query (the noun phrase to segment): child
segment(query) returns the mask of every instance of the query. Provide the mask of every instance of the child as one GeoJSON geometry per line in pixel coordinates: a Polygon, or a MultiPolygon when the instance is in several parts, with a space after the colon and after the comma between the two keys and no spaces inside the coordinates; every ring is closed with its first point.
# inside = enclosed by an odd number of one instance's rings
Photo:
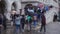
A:
{"type": "Polygon", "coordinates": [[[21,20],[22,32],[24,32],[24,30],[25,18],[23,14],[21,20]]]}
{"type": "Polygon", "coordinates": [[[16,15],[15,23],[16,29],[16,33],[15,34],[19,33],[18,32],[18,29],[20,29],[20,16],[18,15],[16,15]]]}
{"type": "Polygon", "coordinates": [[[39,7],[37,10],[38,18],[38,22],[40,19],[41,9],[39,7]]]}
{"type": "Polygon", "coordinates": [[[36,12],[35,12],[33,17],[34,27],[35,28],[36,28],[37,22],[37,16],[38,16],[36,12]]]}

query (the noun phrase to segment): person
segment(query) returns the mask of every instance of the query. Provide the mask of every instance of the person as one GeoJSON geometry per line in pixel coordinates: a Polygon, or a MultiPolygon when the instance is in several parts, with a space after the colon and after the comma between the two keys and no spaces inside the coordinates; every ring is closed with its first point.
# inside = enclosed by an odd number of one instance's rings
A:
{"type": "Polygon", "coordinates": [[[0,33],[1,33],[3,26],[3,17],[1,13],[0,15],[0,33]]]}
{"type": "Polygon", "coordinates": [[[6,29],[6,25],[7,17],[6,19],[5,15],[3,15],[3,26],[5,31],[6,29]]]}
{"type": "Polygon", "coordinates": [[[38,16],[36,12],[35,12],[33,17],[34,27],[35,28],[36,28],[37,22],[37,16],[38,16]]]}
{"type": "Polygon", "coordinates": [[[27,16],[28,26],[28,32],[30,30],[31,32],[31,29],[32,17],[33,16],[29,15],[27,16]]]}
{"type": "Polygon", "coordinates": [[[10,20],[14,23],[12,24],[15,25],[15,21],[16,15],[17,15],[15,10],[12,10],[11,16],[9,16],[13,19],[10,20]]]}
{"type": "Polygon", "coordinates": [[[34,12],[34,11],[33,7],[29,7],[31,8],[28,8],[28,15],[29,15],[33,16],[34,12]]]}
{"type": "Polygon", "coordinates": [[[15,21],[16,30],[15,34],[19,33],[18,32],[18,29],[22,29],[19,27],[21,26],[20,23],[20,17],[21,16],[17,15],[15,21]]]}
{"type": "Polygon", "coordinates": [[[41,9],[39,8],[37,8],[38,20],[39,22],[41,15],[41,9]]]}
{"type": "Polygon", "coordinates": [[[57,21],[57,14],[55,13],[54,15],[53,22],[57,21]]]}
{"type": "Polygon", "coordinates": [[[24,30],[25,18],[23,14],[21,20],[22,32],[24,32],[24,30]]]}
{"type": "Polygon", "coordinates": [[[45,10],[43,8],[41,16],[41,24],[40,33],[44,27],[44,32],[46,32],[46,19],[44,13],[45,15],[45,10]]]}

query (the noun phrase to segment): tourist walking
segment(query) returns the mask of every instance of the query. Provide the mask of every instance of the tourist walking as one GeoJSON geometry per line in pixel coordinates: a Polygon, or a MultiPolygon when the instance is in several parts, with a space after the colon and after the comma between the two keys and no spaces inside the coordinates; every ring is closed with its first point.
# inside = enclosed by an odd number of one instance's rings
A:
{"type": "Polygon", "coordinates": [[[25,16],[23,15],[21,15],[21,28],[22,32],[24,32],[24,28],[25,22],[25,16]]]}
{"type": "Polygon", "coordinates": [[[20,21],[20,15],[16,15],[15,22],[16,29],[15,30],[15,34],[18,34],[21,30],[21,26],[20,28],[21,24],[20,26],[21,22],[20,24],[21,19],[20,21]]]}
{"type": "Polygon", "coordinates": [[[41,16],[41,24],[40,33],[44,27],[44,32],[46,32],[46,19],[44,13],[45,15],[45,10],[43,8],[41,16]]]}

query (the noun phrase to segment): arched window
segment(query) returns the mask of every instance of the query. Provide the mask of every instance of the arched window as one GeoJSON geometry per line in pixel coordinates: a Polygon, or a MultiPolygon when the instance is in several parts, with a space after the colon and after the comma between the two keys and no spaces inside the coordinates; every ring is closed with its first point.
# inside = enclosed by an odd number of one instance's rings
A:
{"type": "Polygon", "coordinates": [[[12,9],[16,10],[16,5],[14,1],[12,4],[11,11],[12,9]]]}

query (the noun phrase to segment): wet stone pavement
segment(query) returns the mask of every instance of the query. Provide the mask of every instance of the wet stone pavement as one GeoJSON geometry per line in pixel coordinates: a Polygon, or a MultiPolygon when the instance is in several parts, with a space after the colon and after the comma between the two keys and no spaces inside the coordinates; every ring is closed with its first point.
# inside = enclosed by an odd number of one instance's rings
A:
{"type": "Polygon", "coordinates": [[[50,23],[46,25],[46,34],[60,34],[60,22],[53,22],[55,23],[50,23]]]}
{"type": "MultiPolygon", "coordinates": [[[[40,25],[37,25],[37,26],[35,31],[33,27],[31,31],[29,31],[25,30],[24,33],[18,33],[21,34],[60,34],[60,22],[51,22],[53,23],[48,23],[46,26],[46,32],[45,33],[43,32],[39,33],[41,32],[38,32],[40,28],[39,29],[40,25]]],[[[5,34],[6,31],[6,34],[13,34],[14,28],[15,27],[10,27],[12,28],[9,28],[4,32],[1,34],[5,34]]]]}

